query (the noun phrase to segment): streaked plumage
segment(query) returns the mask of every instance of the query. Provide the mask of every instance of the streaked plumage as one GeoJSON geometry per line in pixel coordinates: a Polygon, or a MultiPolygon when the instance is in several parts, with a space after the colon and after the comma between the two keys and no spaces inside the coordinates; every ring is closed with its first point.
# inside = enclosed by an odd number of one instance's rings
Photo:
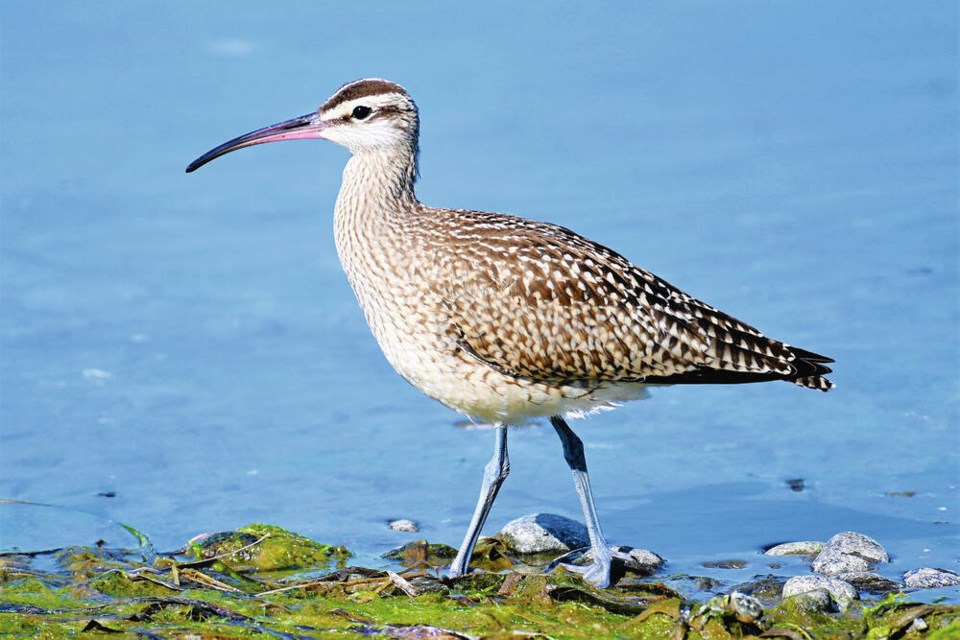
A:
{"type": "MultiPolygon", "coordinates": [[[[451,574],[463,573],[477,535],[506,471],[506,427],[534,416],[552,416],[577,481],[595,552],[604,545],[589,494],[581,446],[560,416],[580,414],[643,396],[647,385],[707,383],[736,383],[782,380],[825,391],[833,386],[826,378],[828,358],[766,338],[759,331],[690,296],[614,252],[563,227],[501,214],[427,207],[415,198],[419,124],[416,106],[401,86],[374,78],[344,85],[314,113],[233,139],[192,163],[188,172],[231,150],[263,142],[306,137],[326,138],[343,145],[354,153],[346,166],[334,216],[336,245],[344,269],[372,330],[389,361],[402,376],[427,395],[472,418],[499,424],[497,453],[488,468],[480,503],[451,574]]],[[[593,583],[609,583],[609,557],[586,572],[593,583]]]]}

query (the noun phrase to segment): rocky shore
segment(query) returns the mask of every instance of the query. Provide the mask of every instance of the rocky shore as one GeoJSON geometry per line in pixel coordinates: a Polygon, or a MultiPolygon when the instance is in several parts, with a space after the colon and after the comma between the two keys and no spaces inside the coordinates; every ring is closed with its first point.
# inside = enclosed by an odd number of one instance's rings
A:
{"type": "MultiPolygon", "coordinates": [[[[479,570],[457,580],[445,580],[439,570],[455,553],[451,547],[417,540],[386,554],[381,568],[351,567],[348,549],[322,544],[269,525],[253,525],[234,531],[198,536],[174,553],[156,553],[146,542],[138,549],[111,549],[100,546],[0,554],[0,636],[7,638],[73,638],[96,633],[151,638],[299,638],[354,637],[433,638],[526,637],[577,638],[785,638],[800,640],[819,638],[960,638],[960,607],[924,600],[925,589],[960,588],[960,576],[944,568],[918,567],[896,580],[881,576],[876,569],[889,561],[889,553],[875,540],[856,532],[841,532],[826,541],[796,541],[766,550],[772,568],[782,556],[799,555],[810,560],[809,575],[761,575],[731,588],[720,588],[715,582],[671,574],[669,562],[652,552],[621,547],[631,559],[615,566],[614,587],[595,590],[561,565],[589,560],[581,551],[587,535],[581,524],[551,514],[536,514],[515,520],[477,546],[472,565],[479,570]]],[[[405,519],[389,526],[416,533],[417,523],[405,519]]],[[[741,561],[729,560],[716,565],[738,568],[741,561]]]]}

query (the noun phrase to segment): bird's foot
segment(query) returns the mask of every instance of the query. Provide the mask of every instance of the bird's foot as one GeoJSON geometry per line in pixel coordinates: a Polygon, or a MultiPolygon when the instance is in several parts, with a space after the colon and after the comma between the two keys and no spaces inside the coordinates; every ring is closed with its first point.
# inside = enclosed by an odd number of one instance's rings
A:
{"type": "Polygon", "coordinates": [[[599,589],[603,589],[611,586],[611,564],[598,563],[594,563],[584,566],[567,563],[560,563],[559,566],[569,571],[579,574],[585,582],[599,589]]]}
{"type": "Polygon", "coordinates": [[[445,571],[441,573],[443,580],[450,582],[469,575],[481,574],[485,572],[483,569],[472,567],[465,565],[458,566],[455,562],[445,571]]]}
{"type": "Polygon", "coordinates": [[[463,576],[469,573],[469,568],[465,567],[458,567],[455,565],[451,565],[442,575],[445,580],[454,580],[463,576]]]}
{"type": "Polygon", "coordinates": [[[607,588],[611,585],[612,553],[601,553],[599,558],[588,548],[574,550],[555,559],[547,566],[546,571],[550,572],[559,567],[580,575],[588,583],[597,588],[607,588]],[[577,561],[585,561],[589,564],[577,564],[577,561]]]}
{"type": "Polygon", "coordinates": [[[654,573],[665,562],[660,556],[648,551],[634,549],[624,546],[610,546],[605,553],[595,554],[593,549],[585,548],[572,551],[556,559],[548,565],[546,571],[549,572],[561,566],[569,571],[579,574],[587,582],[597,588],[606,588],[618,580],[627,571],[647,575],[654,573]]]}

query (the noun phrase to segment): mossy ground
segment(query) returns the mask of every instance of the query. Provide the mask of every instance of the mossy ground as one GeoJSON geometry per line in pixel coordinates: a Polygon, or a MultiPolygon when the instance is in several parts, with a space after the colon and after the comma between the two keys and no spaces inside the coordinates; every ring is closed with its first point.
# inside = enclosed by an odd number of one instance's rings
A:
{"type": "Polygon", "coordinates": [[[494,539],[481,547],[475,562],[489,570],[450,582],[438,580],[435,566],[441,564],[450,549],[432,545],[412,545],[400,556],[407,568],[394,572],[347,566],[350,554],[341,547],[325,546],[275,527],[253,525],[228,534],[218,534],[193,541],[177,554],[156,555],[146,547],[137,551],[74,547],[55,552],[56,566],[41,570],[34,554],[8,554],[0,557],[0,638],[142,637],[147,638],[338,638],[381,636],[405,638],[518,637],[715,639],[765,637],[805,640],[813,638],[960,638],[960,607],[912,603],[893,596],[879,602],[854,605],[842,614],[812,613],[773,598],[766,602],[762,619],[744,619],[720,597],[705,605],[688,601],[665,585],[628,575],[612,589],[597,590],[584,585],[577,577],[562,570],[546,576],[532,567],[514,564],[494,539]]]}

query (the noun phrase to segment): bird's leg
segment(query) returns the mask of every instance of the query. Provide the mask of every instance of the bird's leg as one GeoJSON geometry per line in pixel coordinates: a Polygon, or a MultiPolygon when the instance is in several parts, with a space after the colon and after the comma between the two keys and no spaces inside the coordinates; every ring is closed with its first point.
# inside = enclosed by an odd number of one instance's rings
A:
{"type": "Polygon", "coordinates": [[[572,472],[575,486],[584,515],[593,557],[593,565],[583,568],[564,565],[564,566],[583,573],[583,578],[598,588],[604,588],[610,585],[611,553],[602,533],[590,487],[582,441],[572,430],[560,416],[552,416],[550,420],[562,443],[565,459],[572,472]]]}
{"type": "Polygon", "coordinates": [[[449,569],[448,574],[449,578],[456,578],[467,573],[471,556],[484,524],[498,492],[503,482],[509,474],[509,460],[507,450],[507,426],[503,424],[496,424],[496,439],[494,455],[485,468],[479,499],[474,513],[463,541],[457,554],[449,569]]]}

